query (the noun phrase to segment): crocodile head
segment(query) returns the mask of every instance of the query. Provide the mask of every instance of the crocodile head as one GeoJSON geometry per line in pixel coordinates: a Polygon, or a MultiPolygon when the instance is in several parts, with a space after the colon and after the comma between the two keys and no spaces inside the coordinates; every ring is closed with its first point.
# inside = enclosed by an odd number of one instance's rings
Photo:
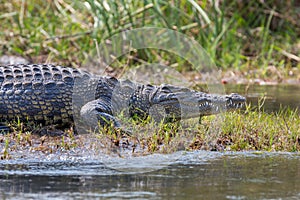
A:
{"type": "Polygon", "coordinates": [[[215,114],[228,111],[236,110],[243,107],[245,103],[246,99],[242,96],[238,94],[233,93],[228,95],[209,94],[192,90],[185,88],[178,87],[166,85],[159,88],[150,102],[153,104],[152,108],[155,108],[150,111],[150,115],[155,116],[159,115],[161,119],[162,117],[168,121],[174,121],[182,119],[194,118],[208,115],[215,114]]]}

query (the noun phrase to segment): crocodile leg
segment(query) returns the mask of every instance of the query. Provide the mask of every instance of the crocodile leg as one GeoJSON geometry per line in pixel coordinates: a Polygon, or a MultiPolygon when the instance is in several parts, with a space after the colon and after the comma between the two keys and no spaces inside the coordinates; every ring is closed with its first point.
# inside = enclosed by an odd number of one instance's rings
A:
{"type": "Polygon", "coordinates": [[[103,127],[111,124],[116,128],[120,128],[121,126],[120,122],[112,115],[111,106],[105,101],[101,99],[97,99],[87,103],[81,108],[80,115],[81,118],[85,124],[84,125],[92,129],[93,130],[97,130],[99,125],[103,127]]]}

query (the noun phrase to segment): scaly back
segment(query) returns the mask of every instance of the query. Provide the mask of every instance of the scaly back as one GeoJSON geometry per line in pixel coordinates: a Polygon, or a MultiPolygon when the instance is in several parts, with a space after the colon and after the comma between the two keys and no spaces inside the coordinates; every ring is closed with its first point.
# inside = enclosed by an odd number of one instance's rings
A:
{"type": "Polygon", "coordinates": [[[72,95],[74,82],[75,78],[90,77],[89,73],[76,69],[44,64],[39,65],[36,64],[32,65],[20,65],[0,66],[0,120],[7,120],[19,118],[23,120],[34,120],[46,124],[65,122],[69,122],[72,116],[72,95]]]}

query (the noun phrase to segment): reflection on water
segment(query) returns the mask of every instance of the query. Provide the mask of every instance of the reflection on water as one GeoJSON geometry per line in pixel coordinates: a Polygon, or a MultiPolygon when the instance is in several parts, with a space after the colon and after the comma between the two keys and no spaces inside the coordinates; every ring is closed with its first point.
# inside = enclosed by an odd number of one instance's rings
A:
{"type": "Polygon", "coordinates": [[[73,162],[60,161],[52,162],[42,162],[28,161],[18,165],[16,161],[9,161],[1,162],[0,167],[0,180],[1,184],[0,195],[1,199],[8,199],[29,198],[38,199],[42,198],[73,199],[99,198],[114,199],[123,197],[129,199],[168,199],[172,198],[181,199],[214,199],[218,198],[227,199],[278,199],[282,198],[287,199],[300,199],[300,154],[296,153],[260,153],[256,154],[252,152],[225,153],[197,151],[195,152],[187,153],[174,163],[162,169],[144,173],[129,173],[117,171],[107,167],[97,160],[91,161],[85,160],[73,162]]]}
{"type": "Polygon", "coordinates": [[[247,97],[247,101],[253,105],[257,105],[259,99],[265,96],[265,102],[263,106],[266,111],[278,111],[280,107],[289,107],[294,109],[296,108],[300,109],[300,85],[225,85],[226,93],[239,93],[244,95],[247,97]]]}

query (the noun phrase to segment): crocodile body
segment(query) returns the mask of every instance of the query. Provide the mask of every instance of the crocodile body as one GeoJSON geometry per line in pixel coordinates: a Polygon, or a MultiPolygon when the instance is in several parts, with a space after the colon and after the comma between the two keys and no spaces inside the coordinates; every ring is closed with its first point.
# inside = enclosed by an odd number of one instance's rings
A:
{"type": "Polygon", "coordinates": [[[196,91],[185,88],[168,85],[155,86],[139,84],[126,80],[120,80],[110,77],[95,76],[87,72],[76,69],[46,64],[20,65],[0,66],[0,120],[7,121],[18,119],[22,121],[32,121],[46,125],[55,124],[66,124],[73,123],[77,118],[86,123],[93,128],[99,125],[104,125],[111,122],[117,127],[122,126],[114,115],[119,112],[125,109],[128,116],[146,117],[150,115],[160,120],[173,121],[218,113],[222,111],[241,108],[246,99],[238,94],[224,95],[214,95],[196,91]]]}

